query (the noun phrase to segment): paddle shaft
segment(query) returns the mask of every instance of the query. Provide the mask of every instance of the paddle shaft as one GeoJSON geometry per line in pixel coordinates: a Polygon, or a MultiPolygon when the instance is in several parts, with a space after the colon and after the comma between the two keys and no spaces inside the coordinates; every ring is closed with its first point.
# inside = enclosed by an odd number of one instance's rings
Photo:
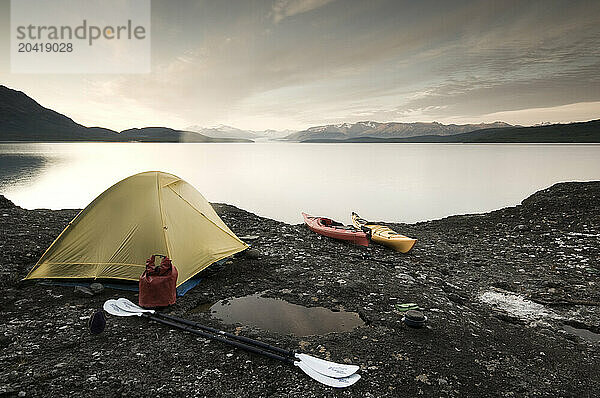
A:
{"type": "Polygon", "coordinates": [[[191,333],[213,340],[215,340],[241,349],[250,352],[261,355],[290,364],[294,364],[294,359],[263,350],[254,346],[248,345],[237,341],[233,341],[221,336],[215,335],[174,322],[166,320],[143,312],[143,316],[160,323],[191,333]]]}
{"type": "Polygon", "coordinates": [[[294,358],[295,354],[293,351],[287,350],[265,343],[264,342],[246,337],[233,334],[207,326],[200,324],[199,323],[175,316],[155,312],[154,314],[166,319],[180,323],[213,333],[225,336],[231,339],[239,341],[248,344],[260,347],[277,353],[287,357],[294,358]]]}

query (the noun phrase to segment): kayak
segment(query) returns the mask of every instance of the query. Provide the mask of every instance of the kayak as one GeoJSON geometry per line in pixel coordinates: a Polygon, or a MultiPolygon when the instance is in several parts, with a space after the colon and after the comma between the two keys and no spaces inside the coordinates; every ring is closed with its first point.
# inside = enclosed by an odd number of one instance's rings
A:
{"type": "Polygon", "coordinates": [[[400,234],[392,230],[387,226],[375,224],[367,221],[359,217],[359,215],[353,212],[352,217],[353,225],[357,228],[359,228],[369,233],[370,239],[376,243],[382,244],[402,253],[406,253],[411,250],[416,242],[416,240],[400,234]]]}
{"type": "Polygon", "coordinates": [[[367,234],[360,229],[353,226],[347,226],[340,223],[324,217],[314,217],[302,212],[304,221],[310,230],[319,234],[336,239],[348,241],[363,246],[368,246],[369,242],[367,234]]]}

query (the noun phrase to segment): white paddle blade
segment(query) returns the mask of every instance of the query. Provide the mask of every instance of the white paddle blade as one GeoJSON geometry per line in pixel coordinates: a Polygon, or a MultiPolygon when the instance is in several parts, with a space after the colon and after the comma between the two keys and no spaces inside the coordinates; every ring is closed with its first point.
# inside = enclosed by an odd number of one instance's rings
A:
{"type": "Polygon", "coordinates": [[[357,374],[353,374],[347,377],[341,378],[337,378],[329,377],[316,371],[305,363],[301,361],[293,363],[298,367],[311,378],[325,385],[332,387],[339,388],[343,388],[351,386],[359,380],[361,376],[357,374]]]}
{"type": "Polygon", "coordinates": [[[120,308],[117,303],[117,300],[111,299],[109,299],[104,303],[103,308],[106,312],[112,315],[117,316],[140,316],[143,314],[141,313],[127,312],[120,308]]]}
{"type": "Polygon", "coordinates": [[[153,313],[156,311],[147,309],[140,307],[129,300],[125,298],[120,298],[116,300],[117,305],[122,309],[129,312],[137,312],[141,313],[144,312],[153,313]]]}
{"type": "Polygon", "coordinates": [[[355,373],[359,370],[359,366],[355,365],[342,364],[329,361],[318,358],[305,354],[295,354],[295,357],[316,371],[324,375],[335,378],[345,378],[355,373]]]}

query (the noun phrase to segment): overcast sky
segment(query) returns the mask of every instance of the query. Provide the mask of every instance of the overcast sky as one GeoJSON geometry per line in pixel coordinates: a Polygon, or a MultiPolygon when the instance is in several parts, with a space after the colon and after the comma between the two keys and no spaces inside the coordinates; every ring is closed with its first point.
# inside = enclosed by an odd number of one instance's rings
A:
{"type": "Polygon", "coordinates": [[[182,129],[191,125],[209,126],[222,123],[248,129],[300,129],[315,125],[365,120],[386,121],[432,121],[462,123],[500,120],[527,125],[545,121],[564,122],[600,118],[600,1],[428,1],[274,0],[252,1],[152,1],[152,73],[143,75],[31,75],[10,73],[9,50],[9,0],[0,0],[0,65],[0,83],[25,92],[45,106],[65,114],[84,125],[98,125],[118,130],[159,124],[182,129]]]}

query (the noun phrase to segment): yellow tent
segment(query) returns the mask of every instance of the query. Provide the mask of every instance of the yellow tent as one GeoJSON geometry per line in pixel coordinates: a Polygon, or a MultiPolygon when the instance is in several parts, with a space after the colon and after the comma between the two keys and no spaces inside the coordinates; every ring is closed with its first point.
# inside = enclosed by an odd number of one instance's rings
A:
{"type": "Polygon", "coordinates": [[[137,174],[118,182],[100,195],[75,217],[46,251],[25,279],[54,278],[110,278],[137,281],[145,268],[145,260],[153,254],[163,254],[171,258],[179,273],[177,287],[214,262],[243,250],[249,247],[227,227],[204,197],[188,183],[173,175],[156,171],[137,174]]]}

